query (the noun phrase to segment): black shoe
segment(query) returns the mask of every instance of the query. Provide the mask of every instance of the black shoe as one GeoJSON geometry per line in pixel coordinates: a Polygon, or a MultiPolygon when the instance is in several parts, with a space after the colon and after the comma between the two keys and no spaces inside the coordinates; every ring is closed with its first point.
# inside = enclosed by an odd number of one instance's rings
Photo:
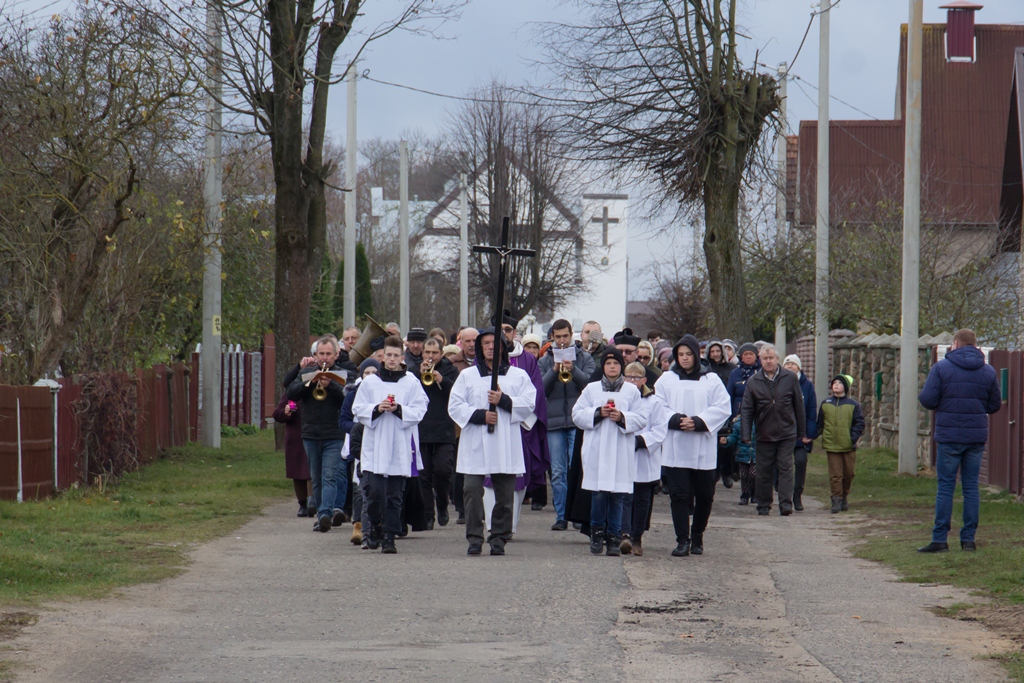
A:
{"type": "Polygon", "coordinates": [[[793,510],[792,504],[787,503],[780,503],[779,507],[779,511],[781,516],[788,516],[792,514],[793,510]]]}
{"type": "Polygon", "coordinates": [[[332,527],[332,522],[331,517],[327,515],[322,515],[324,516],[320,516],[314,528],[318,531],[323,532],[328,532],[332,527]]]}
{"type": "Polygon", "coordinates": [[[739,503],[739,505],[744,506],[749,505],[750,500],[749,497],[745,496],[741,496],[739,503]]]}
{"type": "Polygon", "coordinates": [[[434,530],[435,525],[435,521],[433,518],[429,519],[428,520],[426,526],[426,530],[430,531],[434,530]]]}
{"type": "Polygon", "coordinates": [[[397,549],[395,545],[395,536],[389,533],[385,535],[381,544],[381,550],[382,554],[397,554],[397,549]]]}
{"type": "Polygon", "coordinates": [[[670,552],[673,557],[685,557],[690,555],[691,551],[691,544],[688,542],[679,543],[675,549],[670,552]]]}
{"type": "Polygon", "coordinates": [[[370,549],[370,538],[367,536],[363,536],[360,546],[361,550],[366,550],[370,549]]]}
{"type": "Polygon", "coordinates": [[[437,520],[437,524],[442,527],[446,527],[450,520],[450,518],[447,509],[438,511],[437,520]]]}
{"type": "Polygon", "coordinates": [[[409,524],[404,524],[406,525],[402,525],[402,529],[396,535],[397,538],[404,538],[408,536],[409,532],[409,524]]]}
{"type": "Polygon", "coordinates": [[[600,554],[604,548],[604,527],[594,527],[591,531],[591,535],[590,550],[592,554],[600,554]]]}
{"type": "Polygon", "coordinates": [[[703,542],[702,535],[698,534],[693,534],[691,540],[690,553],[693,555],[703,555],[703,542]]]}
{"type": "Polygon", "coordinates": [[[731,489],[733,485],[733,478],[727,475],[723,475],[722,480],[723,486],[728,489],[731,489]]]}
{"type": "Polygon", "coordinates": [[[802,502],[802,491],[800,492],[794,492],[793,501],[793,509],[798,512],[802,512],[804,509],[802,502]]]}
{"type": "Polygon", "coordinates": [[[467,549],[467,555],[471,556],[478,555],[482,555],[482,544],[470,544],[467,549]]]}
{"type": "Polygon", "coordinates": [[[332,522],[332,526],[337,527],[341,527],[345,521],[345,513],[340,509],[334,509],[333,513],[332,522]]]}
{"type": "Polygon", "coordinates": [[[317,518],[317,507],[315,506],[313,497],[309,497],[306,504],[307,510],[307,518],[317,518]]]}
{"type": "Polygon", "coordinates": [[[456,523],[459,525],[464,525],[466,524],[466,520],[465,513],[461,511],[460,511],[457,518],[456,523]]]}
{"type": "Polygon", "coordinates": [[[490,544],[490,556],[505,556],[505,551],[504,546],[496,544],[490,544]]]}
{"type": "Polygon", "coordinates": [[[619,547],[622,554],[627,555],[632,553],[632,549],[633,547],[631,538],[629,534],[622,534],[621,541],[619,547]]]}
{"type": "Polygon", "coordinates": [[[848,511],[848,503],[847,496],[844,495],[841,500],[841,511],[848,511]]]}
{"type": "Polygon", "coordinates": [[[832,496],[831,501],[831,514],[838,514],[841,510],[841,497],[837,496],[832,496]]]}
{"type": "Polygon", "coordinates": [[[299,502],[299,509],[296,517],[302,518],[306,518],[309,516],[307,507],[304,502],[299,502]]]}
{"type": "Polygon", "coordinates": [[[770,507],[758,507],[757,510],[757,514],[760,516],[768,516],[770,511],[770,507]]]}
{"type": "Polygon", "coordinates": [[[606,556],[621,556],[621,550],[620,545],[622,540],[618,535],[606,535],[606,556]]]}
{"type": "Polygon", "coordinates": [[[534,511],[540,511],[544,509],[544,504],[536,502],[531,503],[531,510],[534,511]]]}
{"type": "Polygon", "coordinates": [[[551,527],[551,531],[566,531],[568,527],[568,524],[566,520],[557,520],[551,527]]]}
{"type": "Polygon", "coordinates": [[[369,537],[367,548],[371,550],[376,550],[380,548],[381,542],[381,528],[371,530],[369,537]]]}
{"type": "Polygon", "coordinates": [[[972,552],[977,550],[976,543],[973,541],[961,541],[961,547],[962,551],[972,552]]]}
{"type": "Polygon", "coordinates": [[[948,552],[948,543],[942,543],[932,542],[927,545],[917,548],[917,552],[922,553],[931,553],[948,552]]]}

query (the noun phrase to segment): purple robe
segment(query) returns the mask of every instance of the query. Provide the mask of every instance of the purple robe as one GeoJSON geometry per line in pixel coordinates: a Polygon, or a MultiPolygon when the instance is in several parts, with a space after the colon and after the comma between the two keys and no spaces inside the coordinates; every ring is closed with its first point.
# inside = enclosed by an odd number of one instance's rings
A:
{"type": "Polygon", "coordinates": [[[546,396],[541,372],[536,358],[517,344],[517,348],[521,353],[510,358],[510,364],[521,369],[529,375],[536,389],[537,395],[534,412],[538,419],[531,430],[521,430],[526,468],[526,473],[521,477],[517,477],[516,490],[541,488],[546,486],[546,473],[550,467],[551,461],[547,438],[547,409],[546,396]]]}

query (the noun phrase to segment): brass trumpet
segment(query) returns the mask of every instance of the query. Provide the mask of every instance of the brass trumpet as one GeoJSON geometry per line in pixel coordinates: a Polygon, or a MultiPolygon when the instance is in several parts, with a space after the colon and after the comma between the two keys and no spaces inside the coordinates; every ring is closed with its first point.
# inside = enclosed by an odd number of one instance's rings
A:
{"type": "Polygon", "coordinates": [[[433,375],[434,363],[430,363],[429,365],[425,364],[421,365],[421,382],[425,387],[429,387],[435,384],[435,379],[433,375]]]}
{"type": "Polygon", "coordinates": [[[573,376],[572,371],[565,367],[564,362],[559,364],[558,380],[563,383],[568,383],[572,381],[573,376]]]}
{"type": "MultiPolygon", "coordinates": [[[[318,382],[312,393],[312,397],[318,401],[322,401],[326,399],[327,395],[327,391],[318,382]]],[[[321,366],[321,371],[327,371],[327,364],[325,363],[321,366]]],[[[311,380],[306,383],[307,388],[313,380],[311,380]]]]}

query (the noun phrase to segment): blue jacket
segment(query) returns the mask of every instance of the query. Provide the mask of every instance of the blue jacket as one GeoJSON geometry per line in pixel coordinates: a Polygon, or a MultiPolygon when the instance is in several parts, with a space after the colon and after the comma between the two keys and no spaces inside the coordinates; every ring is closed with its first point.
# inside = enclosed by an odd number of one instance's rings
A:
{"type": "Polygon", "coordinates": [[[935,411],[935,433],[933,438],[936,443],[985,443],[988,438],[988,415],[997,412],[1001,405],[1001,390],[995,369],[985,363],[983,354],[977,347],[969,346],[956,349],[947,353],[944,359],[933,366],[919,396],[920,403],[926,408],[935,411]]]}
{"type": "Polygon", "coordinates": [[[726,387],[732,403],[732,417],[738,416],[747,382],[761,367],[759,358],[754,365],[750,366],[740,363],[731,373],[726,387]]]}
{"type": "MultiPolygon", "coordinates": [[[[803,397],[806,426],[806,434],[807,438],[814,439],[818,436],[817,431],[817,420],[816,418],[818,406],[816,400],[816,395],[813,383],[807,377],[802,371],[799,374],[799,384],[803,397]]],[[[801,444],[809,453],[812,449],[813,443],[801,444]]]]}
{"type": "Polygon", "coordinates": [[[751,441],[745,444],[741,441],[741,424],[739,419],[732,420],[732,430],[727,438],[727,446],[736,447],[737,449],[735,461],[744,464],[754,464],[756,460],[755,446],[756,440],[756,425],[751,426],[751,441]]]}

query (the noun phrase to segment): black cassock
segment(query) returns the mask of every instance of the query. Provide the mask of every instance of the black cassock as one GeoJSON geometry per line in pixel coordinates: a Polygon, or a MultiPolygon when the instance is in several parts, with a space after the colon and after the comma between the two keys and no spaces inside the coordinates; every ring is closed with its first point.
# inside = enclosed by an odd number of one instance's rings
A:
{"type": "Polygon", "coordinates": [[[577,429],[574,443],[574,447],[567,478],[566,521],[582,524],[581,533],[590,536],[590,527],[592,495],[591,491],[582,489],[583,472],[582,463],[582,444],[584,436],[584,430],[577,429]]]}

